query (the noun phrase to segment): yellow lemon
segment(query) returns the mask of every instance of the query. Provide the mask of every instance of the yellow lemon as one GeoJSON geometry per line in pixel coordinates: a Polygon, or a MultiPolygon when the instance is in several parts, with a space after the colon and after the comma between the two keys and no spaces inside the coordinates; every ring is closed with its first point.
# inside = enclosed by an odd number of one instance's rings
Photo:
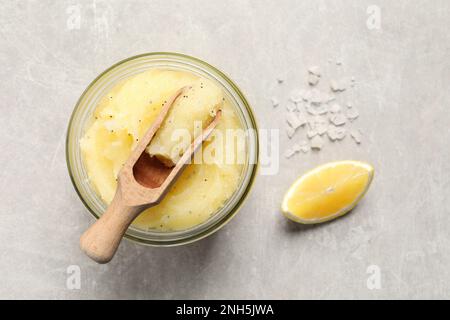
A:
{"type": "Polygon", "coordinates": [[[341,161],[337,162],[333,162],[322,165],[308,172],[297,180],[289,189],[283,200],[282,207],[282,211],[285,216],[293,221],[305,224],[312,224],[319,223],[331,220],[341,216],[353,209],[369,188],[374,175],[374,168],[369,164],[357,161],[341,161]]]}

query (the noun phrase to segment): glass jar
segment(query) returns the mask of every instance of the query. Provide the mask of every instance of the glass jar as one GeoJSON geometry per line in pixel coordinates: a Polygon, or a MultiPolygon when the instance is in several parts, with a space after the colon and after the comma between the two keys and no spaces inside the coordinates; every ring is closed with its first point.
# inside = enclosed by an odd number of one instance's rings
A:
{"type": "Polygon", "coordinates": [[[235,108],[244,129],[251,134],[246,135],[246,146],[247,150],[246,159],[238,187],[233,194],[219,210],[203,223],[186,230],[173,231],[143,230],[130,225],[124,237],[141,244],[159,246],[169,246],[185,244],[201,239],[215,232],[227,223],[237,212],[244,201],[250,190],[256,175],[258,164],[258,140],[257,127],[253,113],[246,99],[238,87],[222,72],[210,65],[196,58],[176,53],[163,53],[143,54],[126,59],[117,63],[98,76],[87,88],[81,96],[76,105],[69,123],[66,142],[66,160],[70,176],[74,186],[80,198],[92,215],[97,218],[105,211],[107,206],[95,191],[89,181],[83,161],[79,143],[89,125],[93,120],[93,113],[100,99],[118,83],[124,79],[153,68],[158,68],[190,72],[212,80],[223,89],[224,93],[235,108]]]}

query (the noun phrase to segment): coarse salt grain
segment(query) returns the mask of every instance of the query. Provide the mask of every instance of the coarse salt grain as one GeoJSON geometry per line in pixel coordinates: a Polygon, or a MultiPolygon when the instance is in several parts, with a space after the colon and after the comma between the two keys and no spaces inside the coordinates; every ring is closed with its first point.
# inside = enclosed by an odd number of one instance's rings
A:
{"type": "Polygon", "coordinates": [[[294,112],[290,112],[287,117],[286,119],[288,123],[292,128],[296,129],[305,124],[307,122],[302,118],[298,117],[294,112]]]}
{"type": "Polygon", "coordinates": [[[312,66],[308,68],[308,72],[311,74],[315,75],[319,77],[321,77],[320,67],[318,66],[312,66]]]}
{"type": "Polygon", "coordinates": [[[350,121],[352,121],[358,118],[359,117],[359,113],[356,109],[352,107],[353,108],[349,108],[346,113],[347,117],[350,121]]]}
{"type": "Polygon", "coordinates": [[[307,132],[307,136],[310,140],[311,139],[319,134],[318,133],[318,132],[314,130],[308,130],[307,132]]]}
{"type": "Polygon", "coordinates": [[[292,149],[287,149],[284,154],[284,155],[286,158],[290,158],[297,153],[296,152],[296,151],[292,149]]]}
{"type": "Polygon", "coordinates": [[[362,134],[361,130],[357,129],[355,129],[350,132],[350,134],[351,136],[357,144],[361,144],[362,134]]]}
{"type": "Polygon", "coordinates": [[[321,150],[323,148],[324,142],[323,138],[317,135],[311,141],[311,148],[315,150],[321,150]]]}
{"type": "Polygon", "coordinates": [[[328,130],[327,134],[330,140],[332,141],[341,140],[345,138],[346,134],[346,129],[342,127],[337,127],[333,125],[328,126],[328,130]]]}
{"type": "Polygon", "coordinates": [[[315,86],[319,83],[320,77],[316,75],[312,74],[309,74],[308,77],[308,84],[311,86],[315,86]]]}
{"type": "Polygon", "coordinates": [[[290,112],[292,112],[296,110],[297,108],[296,104],[291,103],[287,103],[286,106],[286,110],[290,112]]]}
{"type": "Polygon", "coordinates": [[[342,114],[339,113],[334,115],[330,118],[330,120],[333,124],[337,126],[341,126],[345,124],[347,120],[345,116],[342,114]]]}
{"type": "Polygon", "coordinates": [[[303,146],[301,146],[300,151],[304,153],[307,153],[310,149],[311,148],[307,145],[303,146]]]}
{"type": "Polygon", "coordinates": [[[291,139],[294,135],[296,131],[294,128],[290,127],[289,126],[286,130],[286,132],[288,136],[289,139],[291,139]]]}
{"type": "Polygon", "coordinates": [[[340,112],[342,108],[341,107],[339,104],[335,103],[333,104],[332,104],[329,111],[334,114],[340,112]]]}
{"type": "Polygon", "coordinates": [[[275,108],[279,106],[279,100],[277,98],[273,97],[272,99],[271,97],[271,102],[273,107],[275,108]]]}
{"type": "Polygon", "coordinates": [[[346,88],[345,84],[343,80],[331,80],[330,83],[330,87],[333,92],[341,92],[346,90],[346,88]]]}

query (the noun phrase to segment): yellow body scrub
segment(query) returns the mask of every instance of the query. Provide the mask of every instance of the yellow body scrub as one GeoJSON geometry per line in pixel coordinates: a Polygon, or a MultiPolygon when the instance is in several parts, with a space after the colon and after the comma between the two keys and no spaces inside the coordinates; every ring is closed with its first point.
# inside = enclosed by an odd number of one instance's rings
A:
{"type": "Polygon", "coordinates": [[[174,166],[179,160],[191,143],[213,120],[218,110],[222,108],[224,98],[222,90],[209,80],[199,78],[188,87],[185,87],[182,92],[180,98],[176,99],[164,121],[156,133],[146,150],[151,156],[155,156],[162,162],[168,166],[174,166]]]}
{"type": "MultiPolygon", "coordinates": [[[[168,114],[169,119],[177,126],[190,130],[188,117],[197,117],[196,110],[201,118],[205,111],[200,109],[206,107],[212,118],[219,107],[222,111],[222,116],[215,131],[225,137],[228,129],[242,129],[241,123],[233,107],[223,95],[222,90],[211,81],[187,72],[158,69],[153,69],[128,78],[117,85],[101,99],[94,113],[94,120],[88,127],[80,143],[85,165],[90,182],[103,200],[109,204],[113,198],[117,185],[117,176],[123,164],[128,158],[135,145],[157,117],[164,103],[178,90],[183,87],[190,87],[191,97],[179,97],[178,109],[181,105],[184,109],[177,113],[175,108],[173,114],[168,114]],[[185,112],[186,108],[191,108],[194,112],[185,112]]],[[[217,159],[217,161],[189,164],[161,203],[145,211],[133,222],[133,226],[143,229],[158,229],[162,231],[181,230],[187,229],[202,223],[217,212],[232,195],[239,185],[243,164],[217,159]]],[[[175,163],[178,157],[166,149],[165,137],[161,135],[146,149],[150,154],[164,158],[175,163]]],[[[246,147],[227,148],[227,157],[236,158],[241,158],[246,147]]],[[[207,145],[216,143],[214,134],[209,140],[204,142],[202,151],[204,158],[212,159],[207,145]]],[[[168,132],[174,129],[165,123],[168,132]]],[[[177,107],[176,103],[172,107],[177,107]]]]}

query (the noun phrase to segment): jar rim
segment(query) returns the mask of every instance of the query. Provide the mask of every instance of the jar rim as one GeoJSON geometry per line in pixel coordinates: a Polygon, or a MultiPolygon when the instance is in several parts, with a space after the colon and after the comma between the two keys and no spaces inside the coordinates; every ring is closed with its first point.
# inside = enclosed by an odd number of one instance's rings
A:
{"type": "MultiPolygon", "coordinates": [[[[195,67],[206,68],[201,70],[209,74],[211,71],[216,74],[231,87],[234,93],[238,96],[244,107],[251,123],[252,129],[255,130],[254,145],[254,164],[251,165],[251,172],[249,176],[244,190],[232,208],[218,221],[202,231],[187,237],[173,240],[166,240],[162,241],[146,239],[130,234],[128,229],[124,236],[124,238],[140,244],[155,246],[173,246],[190,243],[201,239],[217,231],[231,220],[240,209],[252,188],[259,168],[259,147],[258,126],[253,112],[247,100],[240,89],[228,76],[218,69],[206,62],[197,58],[183,54],[174,52],[150,52],[129,57],[114,64],[99,74],[87,87],[83,92],[75,105],[69,121],[66,137],[66,162],[70,178],[73,186],[83,204],[94,218],[98,219],[99,215],[90,205],[83,195],[78,184],[77,177],[75,177],[73,165],[71,161],[71,141],[77,137],[72,139],[72,130],[76,116],[83,103],[83,99],[96,84],[111,72],[129,62],[143,58],[170,58],[182,63],[186,61],[193,63],[195,67]]],[[[195,227],[189,229],[180,231],[185,233],[195,227]]],[[[242,108],[240,104],[234,107],[242,108]]],[[[209,218],[204,223],[210,220],[209,218]]]]}

